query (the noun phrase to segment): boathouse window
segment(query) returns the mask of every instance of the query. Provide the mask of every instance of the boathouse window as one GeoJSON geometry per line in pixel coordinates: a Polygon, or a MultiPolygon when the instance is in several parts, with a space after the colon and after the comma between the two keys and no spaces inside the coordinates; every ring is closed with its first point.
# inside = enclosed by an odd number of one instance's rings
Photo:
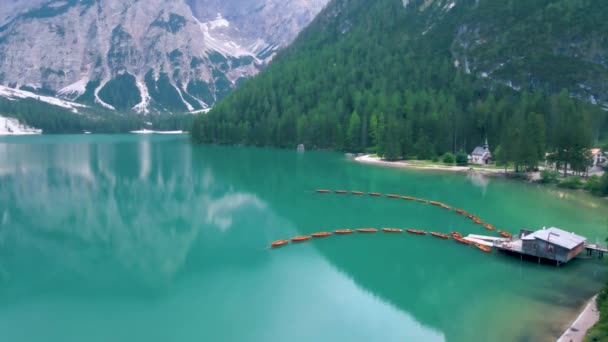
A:
{"type": "Polygon", "coordinates": [[[547,251],[551,253],[555,252],[554,251],[554,247],[552,245],[548,245],[547,247],[547,251]]]}

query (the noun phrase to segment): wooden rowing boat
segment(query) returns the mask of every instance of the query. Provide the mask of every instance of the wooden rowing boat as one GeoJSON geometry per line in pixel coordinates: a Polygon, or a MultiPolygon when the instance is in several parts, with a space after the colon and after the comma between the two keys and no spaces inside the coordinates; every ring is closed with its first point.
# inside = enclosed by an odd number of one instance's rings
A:
{"type": "Polygon", "coordinates": [[[437,206],[442,206],[442,203],[440,202],[434,201],[430,201],[430,204],[437,206]]]}
{"type": "Polygon", "coordinates": [[[491,252],[492,249],[490,247],[477,243],[475,243],[475,246],[479,249],[487,253],[491,252]]]}
{"type": "Polygon", "coordinates": [[[345,234],[352,234],[354,231],[351,229],[338,229],[333,231],[335,232],[333,233],[342,235],[345,234]]]}
{"type": "Polygon", "coordinates": [[[289,241],[285,239],[280,239],[282,240],[277,240],[272,242],[271,244],[271,248],[274,248],[279,247],[285,245],[289,243],[289,241]]]}
{"type": "Polygon", "coordinates": [[[409,228],[411,229],[407,229],[405,230],[409,233],[421,235],[426,235],[427,233],[427,232],[423,230],[413,229],[409,228]]]}
{"type": "Polygon", "coordinates": [[[444,239],[449,239],[450,237],[450,235],[442,233],[434,232],[430,232],[430,233],[432,236],[444,239]]]}
{"type": "Polygon", "coordinates": [[[465,211],[462,209],[455,209],[455,211],[459,214],[467,215],[466,211],[465,211]]]}
{"type": "Polygon", "coordinates": [[[462,238],[462,237],[461,233],[457,232],[450,232],[450,235],[453,235],[451,236],[455,238],[459,237],[457,238],[462,238]]]}
{"type": "Polygon", "coordinates": [[[417,200],[413,197],[407,196],[402,196],[401,198],[405,200],[411,200],[409,201],[417,200]]]}
{"type": "Polygon", "coordinates": [[[423,203],[427,203],[430,201],[423,199],[416,199],[416,201],[423,203]]]}
{"type": "Polygon", "coordinates": [[[317,232],[312,234],[311,235],[311,236],[316,238],[321,237],[327,237],[331,235],[331,233],[329,232],[317,232]]]}
{"type": "Polygon", "coordinates": [[[382,228],[381,230],[385,232],[394,233],[402,233],[403,231],[402,229],[394,228],[382,228]]]}
{"type": "Polygon", "coordinates": [[[315,191],[318,193],[330,193],[330,190],[324,189],[319,189],[315,191]]]}
{"type": "Polygon", "coordinates": [[[351,193],[355,195],[363,195],[364,193],[360,191],[352,191],[351,193]]]}
{"type": "Polygon", "coordinates": [[[304,236],[300,236],[292,237],[291,240],[293,242],[299,242],[308,240],[312,237],[311,236],[305,235],[304,236]]]}
{"type": "Polygon", "coordinates": [[[378,230],[374,228],[359,228],[357,229],[356,230],[356,231],[364,233],[376,233],[378,230]]]}
{"type": "Polygon", "coordinates": [[[488,223],[486,223],[485,222],[484,227],[489,230],[494,230],[494,226],[488,223]]]}
{"type": "Polygon", "coordinates": [[[479,224],[483,224],[483,221],[481,220],[482,219],[477,218],[473,219],[474,223],[479,224]]]}
{"type": "Polygon", "coordinates": [[[498,230],[497,232],[504,237],[509,238],[513,237],[511,236],[513,235],[507,232],[502,230],[498,230]]]}
{"type": "Polygon", "coordinates": [[[369,192],[371,193],[367,193],[371,196],[373,196],[377,197],[381,196],[381,193],[373,192],[369,192]]]}
{"type": "Polygon", "coordinates": [[[444,204],[442,204],[441,207],[448,210],[452,210],[452,207],[448,205],[444,204]]]}
{"type": "Polygon", "coordinates": [[[334,192],[338,194],[345,194],[349,191],[343,190],[335,190],[334,192]]]}
{"type": "Polygon", "coordinates": [[[460,243],[464,244],[469,245],[473,244],[473,242],[466,240],[460,237],[455,237],[454,240],[460,243]]]}
{"type": "Polygon", "coordinates": [[[387,194],[386,196],[389,198],[399,198],[400,196],[396,194],[387,194]]]}

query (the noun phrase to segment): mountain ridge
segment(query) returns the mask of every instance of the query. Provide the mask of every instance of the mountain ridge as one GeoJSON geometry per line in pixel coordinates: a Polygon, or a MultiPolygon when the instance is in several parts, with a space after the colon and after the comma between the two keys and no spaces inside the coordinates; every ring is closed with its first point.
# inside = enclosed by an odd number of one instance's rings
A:
{"type": "Polygon", "coordinates": [[[243,20],[244,16],[233,16],[237,22],[226,20],[232,15],[222,13],[231,7],[215,0],[187,1],[150,0],[145,2],[109,0],[52,0],[33,2],[29,8],[19,0],[7,9],[20,12],[11,16],[1,12],[5,20],[0,29],[0,84],[39,93],[45,93],[109,110],[132,111],[140,113],[161,112],[185,112],[207,109],[236,87],[242,80],[258,73],[272,58],[279,49],[290,42],[324,5],[326,0],[293,0],[282,2],[271,0],[257,0],[252,3],[274,4],[271,9],[259,14],[252,14],[253,22],[277,26],[283,35],[264,34],[263,29],[245,27],[252,23],[243,20]]]}

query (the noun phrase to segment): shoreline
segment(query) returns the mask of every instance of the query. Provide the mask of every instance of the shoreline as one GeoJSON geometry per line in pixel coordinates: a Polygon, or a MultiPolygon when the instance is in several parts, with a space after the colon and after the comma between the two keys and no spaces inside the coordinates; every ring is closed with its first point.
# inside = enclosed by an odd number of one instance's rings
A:
{"type": "Polygon", "coordinates": [[[368,155],[364,155],[353,158],[355,161],[360,163],[374,165],[380,165],[384,166],[406,168],[431,170],[469,173],[478,173],[486,175],[503,176],[507,175],[503,169],[474,168],[467,166],[431,165],[417,165],[404,161],[386,161],[379,158],[375,158],[368,155]]]}
{"type": "Polygon", "coordinates": [[[599,312],[596,303],[597,293],[587,303],[580,312],[576,319],[572,322],[564,332],[557,340],[557,342],[582,342],[585,338],[588,332],[599,320],[599,312]]]}

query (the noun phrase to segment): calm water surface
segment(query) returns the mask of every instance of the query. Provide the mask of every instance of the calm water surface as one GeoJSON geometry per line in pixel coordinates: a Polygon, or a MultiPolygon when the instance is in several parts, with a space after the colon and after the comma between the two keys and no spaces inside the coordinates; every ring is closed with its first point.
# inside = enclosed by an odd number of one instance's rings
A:
{"type": "Polygon", "coordinates": [[[576,260],[561,269],[495,254],[490,255],[456,243],[423,236],[383,234],[337,236],[273,250],[266,249],[271,240],[336,228],[375,227],[416,227],[443,232],[486,233],[481,227],[457,214],[433,206],[401,200],[313,193],[315,188],[346,189],[398,193],[441,201],[467,210],[505,230],[556,226],[582,234],[594,243],[607,237],[607,202],[584,194],[495,179],[459,174],[424,172],[367,166],[348,161],[341,154],[233,147],[192,146],[187,137],[83,136],[0,137],[0,332],[4,341],[482,341],[539,341],[555,339],[606,278],[606,267],[596,259],[576,260]]]}

